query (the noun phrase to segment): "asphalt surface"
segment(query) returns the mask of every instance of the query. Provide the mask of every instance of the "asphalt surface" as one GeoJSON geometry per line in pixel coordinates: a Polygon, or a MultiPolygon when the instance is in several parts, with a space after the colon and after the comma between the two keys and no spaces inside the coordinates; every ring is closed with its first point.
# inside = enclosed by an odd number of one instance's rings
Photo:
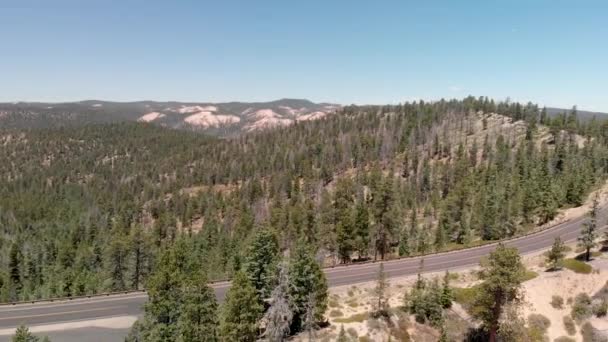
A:
{"type": "MultiPolygon", "coordinates": [[[[31,304],[7,305],[0,306],[0,341],[10,341],[6,331],[22,324],[29,326],[46,326],[64,323],[69,323],[63,329],[39,335],[48,335],[55,341],[79,341],[85,339],[89,341],[112,341],[121,340],[128,330],[124,328],[116,329],[94,327],[91,323],[91,328],[73,327],[76,321],[82,323],[112,317],[119,319],[126,316],[141,317],[143,305],[148,297],[143,293],[127,294],[65,301],[43,302],[31,304]]],[[[481,258],[488,255],[497,246],[493,244],[469,249],[420,257],[388,261],[383,262],[388,277],[398,277],[416,274],[419,269],[420,259],[424,259],[424,272],[431,272],[462,269],[479,264],[481,258]]],[[[508,241],[506,245],[518,248],[522,254],[533,253],[551,246],[555,238],[559,236],[565,241],[575,240],[586,217],[582,216],[563,223],[538,233],[508,241]]],[[[348,285],[375,280],[379,263],[366,263],[324,269],[330,287],[348,285]]],[[[231,283],[223,282],[212,285],[219,299],[223,299],[231,283]]],[[[600,210],[601,223],[607,215],[608,206],[600,210]]]]}

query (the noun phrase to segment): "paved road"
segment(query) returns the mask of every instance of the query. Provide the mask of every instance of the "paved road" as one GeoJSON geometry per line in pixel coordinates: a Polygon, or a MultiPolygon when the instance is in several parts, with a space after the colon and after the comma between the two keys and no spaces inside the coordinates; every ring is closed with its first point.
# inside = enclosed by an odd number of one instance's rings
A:
{"type": "MultiPolygon", "coordinates": [[[[3,336],[2,331],[23,324],[30,326],[49,325],[68,322],[87,321],[111,317],[140,316],[142,311],[142,306],[146,300],[146,295],[142,293],[66,301],[16,305],[0,306],[0,341],[7,340],[7,336],[3,336]]],[[[555,237],[560,236],[565,241],[571,241],[577,238],[581,225],[587,219],[583,216],[571,220],[536,234],[508,241],[507,245],[518,248],[522,254],[535,252],[551,246],[555,237]]],[[[496,245],[487,245],[476,248],[433,255],[424,257],[424,272],[429,272],[460,269],[478,264],[481,258],[487,255],[494,249],[496,245]]],[[[348,285],[375,280],[378,264],[370,263],[330,268],[325,270],[329,286],[348,285]]],[[[385,270],[389,277],[397,277],[415,274],[418,270],[421,258],[409,258],[384,262],[385,270]]],[[[219,299],[224,297],[229,286],[227,282],[212,285],[219,299]]],[[[94,334],[102,339],[92,339],[87,336],[88,341],[116,341],[116,337],[94,334]]],[[[57,332],[48,334],[62,341],[73,340],[57,332]]],[[[600,217],[607,217],[608,206],[600,210],[600,217]]],[[[74,341],[84,336],[80,333],[74,341]]],[[[70,328],[73,334],[75,328],[70,328]]]]}

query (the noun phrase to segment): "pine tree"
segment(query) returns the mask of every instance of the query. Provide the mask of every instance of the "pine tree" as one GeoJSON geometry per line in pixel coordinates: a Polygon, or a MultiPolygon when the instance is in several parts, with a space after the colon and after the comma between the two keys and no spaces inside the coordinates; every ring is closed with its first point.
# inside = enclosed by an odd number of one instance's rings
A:
{"type": "Polygon", "coordinates": [[[374,310],[374,315],[378,317],[384,316],[388,315],[388,303],[387,292],[389,285],[386,274],[384,270],[384,264],[380,263],[377,275],[376,284],[374,291],[374,302],[373,306],[374,310]]]}
{"type": "Polygon", "coordinates": [[[489,342],[496,342],[497,333],[500,319],[504,306],[513,302],[521,300],[521,285],[525,271],[524,267],[517,249],[505,247],[501,242],[496,249],[490,255],[487,262],[482,263],[482,271],[479,273],[483,281],[480,285],[475,301],[475,305],[479,309],[474,312],[474,316],[483,322],[489,333],[489,342]]]}
{"type": "Polygon", "coordinates": [[[256,289],[260,303],[270,295],[275,283],[275,269],[278,259],[278,254],[279,250],[276,235],[268,229],[261,229],[255,235],[251,244],[248,249],[245,266],[245,271],[251,283],[256,289]]]}
{"type": "Polygon", "coordinates": [[[546,259],[549,264],[551,265],[551,269],[554,270],[560,269],[562,267],[562,263],[565,256],[565,246],[562,241],[560,237],[556,237],[552,246],[552,248],[548,251],[546,259]]]}
{"type": "Polygon", "coordinates": [[[363,259],[367,257],[368,250],[369,246],[370,226],[369,221],[369,213],[367,207],[368,205],[363,198],[356,206],[355,227],[355,249],[358,251],[359,259],[363,259]]]}
{"type": "Polygon", "coordinates": [[[22,325],[16,329],[15,334],[12,338],[11,342],[39,342],[40,340],[39,338],[30,333],[29,329],[26,326],[22,325]]]}
{"type": "Polygon", "coordinates": [[[450,281],[450,276],[449,271],[446,271],[445,276],[444,274],[443,281],[441,291],[441,304],[443,308],[449,308],[452,306],[453,296],[452,290],[449,283],[450,281]]]}
{"type": "Polygon", "coordinates": [[[13,301],[18,300],[22,288],[21,267],[23,256],[21,252],[21,248],[19,243],[14,242],[11,246],[9,254],[9,259],[10,299],[13,301]]]}
{"type": "Polygon", "coordinates": [[[334,198],[334,222],[336,231],[338,254],[342,263],[346,263],[350,262],[352,252],[354,248],[354,231],[355,229],[352,215],[351,206],[353,201],[352,190],[352,184],[348,178],[340,178],[337,182],[334,198]]]}
{"type": "Polygon", "coordinates": [[[124,235],[119,230],[119,228],[115,228],[110,242],[107,248],[107,264],[106,266],[109,277],[108,281],[109,283],[108,287],[110,291],[121,291],[126,289],[125,275],[127,270],[128,262],[128,257],[127,242],[124,235]]]}
{"type": "Polygon", "coordinates": [[[197,274],[190,279],[186,280],[182,288],[182,300],[179,317],[177,320],[177,341],[183,342],[196,341],[217,341],[217,330],[218,322],[216,317],[217,313],[217,306],[215,292],[207,284],[207,279],[201,272],[197,272],[197,274]]]}
{"type": "Polygon", "coordinates": [[[141,226],[136,224],[131,230],[130,241],[130,245],[132,264],[131,288],[137,290],[139,289],[142,282],[149,272],[151,261],[150,251],[152,247],[147,238],[141,226]]]}
{"type": "Polygon", "coordinates": [[[293,316],[289,300],[289,289],[288,266],[284,263],[280,263],[278,267],[278,284],[272,292],[270,300],[270,306],[264,316],[266,323],[265,338],[270,342],[283,342],[290,331],[290,326],[293,316]]]}
{"type": "Polygon", "coordinates": [[[584,223],[580,234],[578,238],[579,244],[581,247],[585,248],[585,260],[590,262],[591,254],[591,249],[596,246],[597,232],[597,219],[599,208],[599,199],[597,194],[593,200],[592,206],[588,214],[589,218],[589,221],[584,223]]]}
{"type": "Polygon", "coordinates": [[[222,311],[222,317],[220,325],[220,332],[223,339],[227,341],[232,341],[251,342],[255,341],[258,335],[258,322],[262,315],[263,308],[258,301],[256,294],[256,290],[243,272],[238,272],[233,279],[232,284],[227,293],[225,302],[222,311]]]}
{"type": "Polygon", "coordinates": [[[206,336],[203,340],[212,342],[217,340],[217,303],[213,290],[208,287],[205,275],[201,273],[201,266],[197,258],[192,258],[193,252],[190,244],[183,239],[178,239],[171,247],[164,250],[161,254],[154,270],[147,282],[148,301],[144,307],[144,320],[133,327],[132,335],[148,342],[187,340],[188,336],[206,336]]]}
{"type": "Polygon", "coordinates": [[[292,334],[300,332],[303,327],[307,310],[307,306],[310,301],[309,296],[313,296],[315,303],[311,313],[316,321],[321,321],[326,310],[327,306],[327,283],[323,272],[320,266],[315,259],[311,249],[304,241],[299,241],[293,253],[290,257],[289,270],[288,274],[290,285],[289,290],[293,311],[293,317],[290,329],[292,334]]]}

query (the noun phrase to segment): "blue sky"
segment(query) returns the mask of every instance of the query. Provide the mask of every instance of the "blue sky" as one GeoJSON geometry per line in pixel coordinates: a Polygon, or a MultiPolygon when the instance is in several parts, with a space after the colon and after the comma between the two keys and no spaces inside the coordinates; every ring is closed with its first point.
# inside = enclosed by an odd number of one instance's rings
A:
{"type": "Polygon", "coordinates": [[[341,103],[393,103],[414,99],[433,99],[484,95],[499,99],[531,100],[546,105],[568,107],[577,104],[581,109],[608,111],[608,1],[545,0],[475,1],[315,1],[192,1],[0,0],[0,101],[64,101],[88,99],[118,100],[261,101],[289,97],[341,103]]]}

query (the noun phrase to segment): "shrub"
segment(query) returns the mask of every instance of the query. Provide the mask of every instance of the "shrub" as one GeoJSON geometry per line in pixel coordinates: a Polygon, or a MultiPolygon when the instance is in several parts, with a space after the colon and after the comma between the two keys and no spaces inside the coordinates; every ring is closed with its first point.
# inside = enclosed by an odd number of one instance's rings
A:
{"type": "Polygon", "coordinates": [[[357,330],[356,329],[351,327],[352,328],[349,328],[345,331],[353,338],[357,338],[358,336],[357,330]]]}
{"type": "Polygon", "coordinates": [[[581,333],[583,340],[583,342],[602,342],[607,341],[605,337],[601,336],[601,334],[597,332],[589,322],[586,322],[581,328],[581,333]]]}
{"type": "Polygon", "coordinates": [[[563,297],[557,295],[553,295],[555,296],[552,296],[552,299],[550,303],[553,308],[558,309],[563,309],[564,300],[563,297]]]}
{"type": "Polygon", "coordinates": [[[598,303],[594,305],[592,310],[594,315],[601,318],[606,316],[608,312],[608,303],[603,299],[598,303]]]}
{"type": "Polygon", "coordinates": [[[563,263],[564,267],[571,270],[576,273],[586,274],[590,274],[592,271],[592,267],[589,265],[581,261],[574,259],[565,259],[563,263]]]}
{"type": "Polygon", "coordinates": [[[358,338],[359,342],[372,342],[371,338],[370,337],[366,335],[367,336],[362,336],[358,338]]]}
{"type": "Polygon", "coordinates": [[[573,320],[570,316],[564,316],[563,318],[563,322],[565,329],[568,334],[572,336],[576,334],[576,328],[575,324],[573,320]]]}
{"type": "Polygon", "coordinates": [[[331,310],[329,314],[330,317],[339,317],[343,316],[343,315],[342,311],[338,310],[331,310]]]}
{"type": "Polygon", "coordinates": [[[554,342],[576,342],[576,340],[570,337],[566,336],[562,336],[555,339],[554,338],[554,342]]]}
{"type": "Polygon", "coordinates": [[[546,333],[547,330],[551,324],[551,321],[546,317],[540,314],[530,314],[528,317],[528,324],[530,328],[535,329],[539,331],[543,334],[546,333]]]}
{"type": "Polygon", "coordinates": [[[575,297],[574,302],[572,306],[571,315],[574,320],[580,323],[587,318],[591,316],[592,312],[591,303],[591,299],[588,295],[584,293],[580,293],[575,297]]]}

